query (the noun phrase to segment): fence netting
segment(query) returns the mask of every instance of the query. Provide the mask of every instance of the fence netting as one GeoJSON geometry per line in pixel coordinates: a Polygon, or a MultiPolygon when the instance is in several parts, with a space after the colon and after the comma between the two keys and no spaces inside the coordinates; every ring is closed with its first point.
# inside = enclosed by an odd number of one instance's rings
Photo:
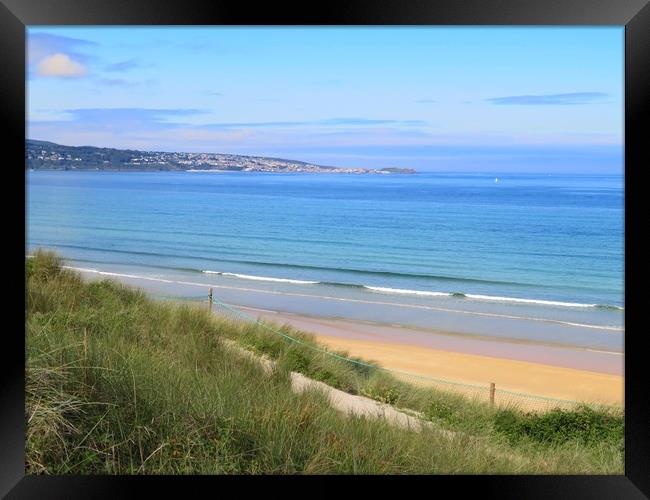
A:
{"type": "MultiPolygon", "coordinates": [[[[452,397],[461,397],[480,404],[491,405],[500,409],[514,409],[527,412],[544,412],[556,409],[576,409],[581,406],[611,410],[617,407],[601,403],[560,399],[507,390],[491,383],[473,384],[439,378],[387,368],[335,352],[321,345],[302,338],[294,333],[293,329],[277,325],[243,311],[237,306],[224,303],[212,296],[208,301],[212,301],[211,310],[226,319],[238,322],[244,321],[257,326],[267,334],[282,338],[285,342],[299,344],[305,348],[318,352],[322,355],[331,357],[340,363],[346,364],[359,373],[382,373],[392,376],[395,380],[408,383],[418,387],[430,388],[452,397]]],[[[364,395],[364,389],[360,388],[358,392],[364,395]]],[[[390,403],[390,394],[386,398],[390,403]]]]}

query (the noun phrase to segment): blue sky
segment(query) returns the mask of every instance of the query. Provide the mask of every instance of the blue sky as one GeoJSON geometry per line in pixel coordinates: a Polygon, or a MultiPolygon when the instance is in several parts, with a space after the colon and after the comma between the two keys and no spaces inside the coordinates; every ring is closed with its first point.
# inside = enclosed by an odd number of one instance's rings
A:
{"type": "Polygon", "coordinates": [[[419,170],[573,172],[623,173],[623,141],[624,27],[394,27],[255,28],[251,27],[32,27],[28,29],[27,100],[28,137],[65,144],[170,151],[217,152],[284,157],[328,165],[374,167],[413,167],[419,170]]]}

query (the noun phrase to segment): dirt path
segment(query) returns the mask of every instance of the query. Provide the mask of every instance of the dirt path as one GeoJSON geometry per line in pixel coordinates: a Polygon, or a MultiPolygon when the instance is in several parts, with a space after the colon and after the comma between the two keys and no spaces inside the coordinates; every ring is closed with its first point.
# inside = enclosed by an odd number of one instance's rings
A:
{"type": "MultiPolygon", "coordinates": [[[[318,390],[325,394],[333,408],[347,415],[353,415],[379,419],[385,419],[388,423],[417,432],[424,427],[432,430],[439,435],[447,439],[451,439],[459,437],[465,433],[451,431],[438,427],[434,423],[400,411],[390,405],[381,403],[372,399],[362,396],[353,395],[332,387],[320,381],[316,381],[296,372],[290,372],[291,385],[294,392],[299,393],[310,390],[318,390]]],[[[261,356],[245,349],[232,340],[223,339],[224,343],[234,351],[243,356],[261,363],[266,372],[271,372],[277,363],[265,356],[261,356]]],[[[519,454],[506,451],[492,450],[495,456],[511,460],[520,466],[526,463],[527,459],[519,454]]],[[[471,436],[476,442],[489,446],[485,438],[471,436]]]]}
{"type": "MultiPolygon", "coordinates": [[[[363,396],[353,395],[332,387],[322,382],[311,379],[297,372],[291,372],[290,376],[293,392],[300,393],[310,390],[318,390],[325,394],[329,400],[332,407],[344,413],[373,418],[383,419],[392,424],[419,432],[423,425],[433,426],[433,424],[398,410],[391,406],[363,396]]],[[[272,370],[276,362],[266,357],[260,356],[239,346],[235,341],[223,339],[228,346],[242,355],[260,362],[267,372],[272,370]]],[[[440,432],[451,437],[456,433],[440,429],[440,432]]]]}

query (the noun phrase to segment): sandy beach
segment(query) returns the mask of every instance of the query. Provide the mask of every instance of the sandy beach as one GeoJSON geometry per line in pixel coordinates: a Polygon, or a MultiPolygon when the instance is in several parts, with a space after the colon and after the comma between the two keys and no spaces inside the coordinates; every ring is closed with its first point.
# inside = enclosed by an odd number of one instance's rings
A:
{"type": "Polygon", "coordinates": [[[623,355],[615,353],[528,343],[513,343],[402,328],[397,325],[382,325],[338,319],[318,318],[268,311],[253,310],[249,308],[245,312],[279,324],[288,324],[298,329],[314,334],[319,341],[333,350],[343,350],[352,355],[375,361],[387,368],[435,378],[488,387],[492,381],[498,389],[553,398],[616,405],[622,405],[624,393],[623,355]]]}

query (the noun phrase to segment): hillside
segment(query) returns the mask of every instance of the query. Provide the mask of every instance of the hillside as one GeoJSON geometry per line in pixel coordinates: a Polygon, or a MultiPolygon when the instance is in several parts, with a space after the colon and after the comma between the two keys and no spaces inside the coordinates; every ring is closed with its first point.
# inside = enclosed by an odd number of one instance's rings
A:
{"type": "Polygon", "coordinates": [[[26,168],[37,170],[95,170],[118,171],[184,171],[188,170],[213,171],[232,171],[273,172],[284,173],[291,172],[369,174],[416,173],[414,169],[404,169],[391,167],[382,169],[345,168],[322,166],[295,160],[265,157],[212,153],[161,152],[149,151],[126,150],[88,146],[66,146],[44,141],[26,140],[26,168]]]}
{"type": "Polygon", "coordinates": [[[209,313],[205,305],[154,301],[141,292],[110,281],[86,282],[76,273],[63,268],[58,256],[38,251],[26,264],[27,295],[26,362],[27,472],[31,474],[216,474],[251,473],[284,474],[360,473],[364,474],[467,473],[572,473],[623,474],[623,416],[586,408],[535,415],[496,409],[434,390],[411,386],[373,368],[349,363],[330,354],[305,333],[282,329],[301,343],[293,343],[258,324],[236,321],[209,313]],[[359,394],[418,413],[427,425],[416,431],[395,425],[386,419],[353,416],[337,410],[318,387],[296,392],[292,386],[292,371],[351,394],[359,394]],[[270,369],[260,362],[262,354],[274,361],[270,369]]]}

